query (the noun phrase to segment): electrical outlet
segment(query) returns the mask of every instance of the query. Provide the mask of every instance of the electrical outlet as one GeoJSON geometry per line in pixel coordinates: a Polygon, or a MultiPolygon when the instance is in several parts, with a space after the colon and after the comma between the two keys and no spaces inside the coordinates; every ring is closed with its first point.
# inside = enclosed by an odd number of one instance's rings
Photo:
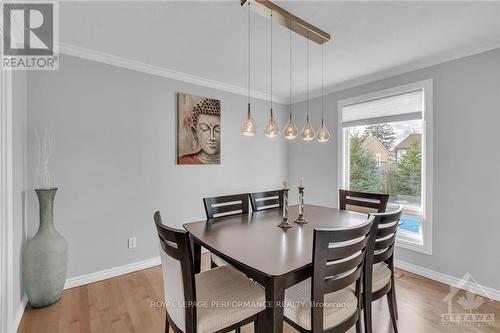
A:
{"type": "Polygon", "coordinates": [[[128,240],[128,247],[129,249],[137,247],[136,246],[136,237],[129,237],[128,240]]]}

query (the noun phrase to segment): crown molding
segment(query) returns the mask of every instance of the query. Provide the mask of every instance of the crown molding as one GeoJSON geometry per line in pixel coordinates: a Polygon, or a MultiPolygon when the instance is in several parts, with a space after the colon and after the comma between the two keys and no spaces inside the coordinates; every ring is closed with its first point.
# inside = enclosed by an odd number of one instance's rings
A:
{"type": "MultiPolygon", "coordinates": [[[[248,95],[248,88],[217,81],[178,71],[118,56],[65,43],[58,43],[59,49],[59,53],[84,59],[102,63],[131,70],[180,81],[215,89],[228,92],[246,96],[248,95]]],[[[254,90],[250,90],[250,97],[270,101],[270,94],[254,90]]],[[[288,105],[288,98],[273,95],[273,101],[282,104],[288,105]]]]}
{"type": "MultiPolygon", "coordinates": [[[[194,75],[126,58],[65,43],[59,43],[59,52],[63,54],[106,64],[153,75],[189,83],[241,95],[247,96],[248,92],[247,88],[209,79],[194,75]]],[[[495,49],[500,47],[500,42],[496,42],[463,47],[452,51],[440,53],[430,57],[357,78],[332,85],[325,88],[325,95],[406,73],[458,59],[470,56],[495,49]]],[[[250,97],[268,101],[270,100],[270,95],[261,91],[251,90],[250,97]]],[[[273,95],[273,100],[278,103],[288,105],[291,99],[285,97],[273,95]]],[[[321,89],[308,92],[310,100],[321,96],[321,89]]],[[[305,93],[293,98],[293,103],[298,103],[306,100],[306,95],[305,93]]]]}
{"type": "MultiPolygon", "coordinates": [[[[500,42],[495,42],[493,43],[489,43],[463,47],[452,51],[444,52],[419,60],[378,72],[364,76],[325,87],[325,95],[333,93],[373,82],[402,74],[436,65],[466,57],[500,48],[500,42]]],[[[321,89],[320,89],[309,92],[309,99],[317,98],[321,96],[321,89]]],[[[305,93],[293,98],[293,103],[297,103],[305,101],[307,98],[305,93]]]]}

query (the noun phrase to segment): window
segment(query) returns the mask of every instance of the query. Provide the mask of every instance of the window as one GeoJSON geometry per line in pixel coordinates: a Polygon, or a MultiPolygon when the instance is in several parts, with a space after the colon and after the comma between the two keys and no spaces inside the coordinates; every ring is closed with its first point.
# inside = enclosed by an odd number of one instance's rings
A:
{"type": "Polygon", "coordinates": [[[390,195],[388,210],[402,204],[404,209],[396,245],[430,254],[432,247],[431,191],[432,179],[432,146],[431,142],[432,138],[432,79],[346,100],[339,101],[339,131],[342,135],[339,141],[341,154],[339,170],[339,187],[358,191],[386,193],[390,195]]]}

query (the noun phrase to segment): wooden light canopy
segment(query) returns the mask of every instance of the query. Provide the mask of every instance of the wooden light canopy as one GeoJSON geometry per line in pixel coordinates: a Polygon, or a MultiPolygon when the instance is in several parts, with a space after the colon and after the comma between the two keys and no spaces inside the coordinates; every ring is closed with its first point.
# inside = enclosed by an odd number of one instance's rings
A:
{"type": "Polygon", "coordinates": [[[330,40],[331,38],[330,34],[305,21],[270,1],[266,0],[240,0],[241,6],[246,5],[248,1],[252,1],[251,9],[263,17],[270,18],[269,12],[272,11],[273,15],[273,21],[314,42],[320,45],[330,40]]]}

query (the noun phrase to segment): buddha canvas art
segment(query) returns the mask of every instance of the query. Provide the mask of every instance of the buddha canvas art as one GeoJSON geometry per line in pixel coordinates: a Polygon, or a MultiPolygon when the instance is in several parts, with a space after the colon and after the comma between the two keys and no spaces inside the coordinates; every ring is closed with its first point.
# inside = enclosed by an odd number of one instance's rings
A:
{"type": "Polygon", "coordinates": [[[221,104],[219,100],[182,93],[177,93],[178,105],[178,119],[177,164],[220,164],[220,124],[221,104]]]}

